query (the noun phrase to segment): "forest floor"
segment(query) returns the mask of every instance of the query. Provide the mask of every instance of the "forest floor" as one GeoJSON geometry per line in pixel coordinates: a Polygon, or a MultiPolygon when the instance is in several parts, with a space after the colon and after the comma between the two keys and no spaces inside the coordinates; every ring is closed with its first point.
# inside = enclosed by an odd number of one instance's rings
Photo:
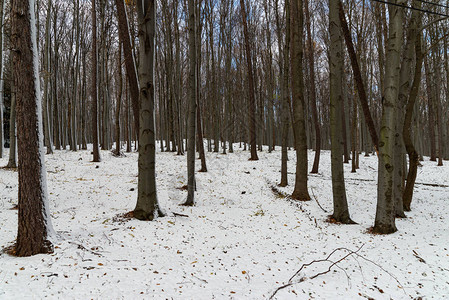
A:
{"type": "MultiPolygon", "coordinates": [[[[344,165],[350,214],[356,225],[340,225],[327,222],[332,206],[330,152],[322,151],[320,173],[308,177],[312,201],[298,203],[281,194],[291,194],[294,185],[295,153],[289,150],[289,187],[272,189],[280,179],[280,147],[272,153],[259,152],[259,161],[248,161],[249,153],[240,150],[237,143],[234,154],[207,153],[208,173],[197,173],[196,207],[178,206],[185,200],[187,192],[181,188],[186,184],[186,157],[167,153],[157,153],[157,181],[159,202],[168,216],[152,222],[145,222],[119,217],[134,209],[137,196],[137,153],[128,154],[124,157],[113,157],[110,152],[102,151],[102,163],[92,163],[90,151],[58,151],[46,157],[51,214],[57,237],[54,254],[22,258],[12,257],[4,253],[0,254],[0,299],[36,299],[40,298],[91,299],[267,299],[305,264],[326,258],[336,248],[344,248],[333,253],[329,260],[335,262],[349,255],[331,268],[330,272],[314,277],[318,273],[327,271],[332,262],[318,262],[304,268],[291,281],[292,285],[277,292],[276,299],[411,299],[421,297],[425,299],[442,299],[449,296],[449,187],[425,184],[449,185],[449,161],[442,168],[427,159],[419,169],[414,201],[406,219],[396,220],[398,231],[390,235],[373,235],[367,231],[374,221],[376,201],[377,157],[360,157],[360,168],[357,173],[350,173],[350,164],[344,165]],[[173,216],[173,212],[189,216],[173,216]]],[[[9,245],[15,240],[17,229],[17,211],[12,209],[17,203],[17,172],[0,169],[0,247],[9,245]]],[[[313,159],[313,152],[309,150],[309,166],[313,159]]],[[[3,167],[7,162],[6,156],[0,162],[3,167]]]]}

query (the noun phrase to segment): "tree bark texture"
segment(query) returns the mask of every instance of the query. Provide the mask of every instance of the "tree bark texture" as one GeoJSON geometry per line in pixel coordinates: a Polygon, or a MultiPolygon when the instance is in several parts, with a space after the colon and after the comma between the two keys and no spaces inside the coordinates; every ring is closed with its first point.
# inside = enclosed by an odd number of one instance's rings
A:
{"type": "Polygon", "coordinates": [[[249,109],[248,108],[249,120],[250,143],[251,147],[251,155],[250,160],[258,160],[257,152],[256,137],[256,123],[255,108],[256,104],[255,95],[254,82],[253,69],[252,56],[250,47],[249,36],[247,21],[247,17],[245,5],[245,0],[240,0],[240,6],[244,32],[245,44],[246,57],[247,63],[248,81],[249,109]]]}
{"type": "Polygon", "coordinates": [[[309,92],[310,90],[309,97],[310,101],[314,127],[315,133],[315,153],[313,165],[311,173],[315,174],[318,173],[319,167],[320,156],[321,148],[321,134],[320,125],[318,117],[317,102],[316,92],[315,75],[315,59],[312,39],[311,24],[311,20],[309,6],[309,0],[304,0],[305,6],[306,25],[307,33],[307,47],[309,66],[310,81],[309,92]]]}
{"type": "MultiPolygon", "coordinates": [[[[385,94],[382,105],[382,116],[379,143],[378,185],[376,214],[373,232],[383,234],[388,234],[397,231],[395,223],[395,205],[393,195],[393,175],[395,170],[394,159],[395,117],[399,86],[400,60],[400,52],[403,39],[403,10],[395,6],[389,6],[389,31],[386,60],[385,77],[385,94]]],[[[392,3],[403,4],[405,1],[394,1],[392,3]]]]}
{"type": "Polygon", "coordinates": [[[140,62],[139,67],[140,93],[139,104],[139,145],[138,150],[139,154],[138,161],[138,198],[136,206],[134,210],[134,217],[141,220],[152,220],[163,215],[158,203],[156,187],[155,156],[156,149],[155,134],[155,100],[154,77],[155,39],[155,26],[156,22],[155,5],[155,0],[144,0],[142,1],[137,1],[137,10],[139,29],[140,62]]]}
{"type": "Polygon", "coordinates": [[[98,102],[98,98],[97,75],[97,37],[96,4],[96,0],[92,0],[92,84],[91,89],[92,97],[91,101],[92,109],[92,130],[93,152],[93,162],[101,162],[99,147],[98,136],[98,108],[97,110],[98,102]]]}
{"type": "Polygon", "coordinates": [[[189,112],[188,115],[188,127],[187,136],[188,140],[187,151],[188,192],[187,199],[184,205],[191,206],[195,204],[194,198],[195,188],[195,138],[196,128],[197,96],[197,91],[196,82],[197,78],[196,73],[197,69],[196,48],[196,30],[195,32],[196,17],[195,0],[188,0],[188,11],[189,19],[188,23],[189,27],[189,58],[190,62],[189,77],[189,87],[188,96],[189,100],[188,107],[189,112]]]}
{"type": "Polygon", "coordinates": [[[307,140],[305,120],[305,105],[304,92],[303,69],[303,27],[304,23],[303,8],[303,0],[290,0],[291,15],[290,20],[291,26],[290,30],[291,42],[290,50],[291,58],[291,78],[293,109],[293,129],[295,133],[295,141],[297,161],[296,166],[296,172],[295,187],[292,196],[295,200],[306,201],[311,199],[308,192],[307,181],[308,166],[307,149],[307,140]]]}
{"type": "Polygon", "coordinates": [[[18,142],[18,171],[19,175],[18,228],[17,240],[14,251],[17,256],[28,256],[40,253],[47,253],[52,251],[52,245],[48,238],[51,231],[51,223],[47,200],[46,175],[43,146],[42,114],[39,81],[36,35],[34,1],[24,0],[17,0],[12,2],[12,41],[15,87],[21,87],[16,89],[18,142]]]}
{"type": "Polygon", "coordinates": [[[343,49],[343,39],[341,35],[341,23],[338,15],[340,3],[333,0],[329,0],[329,21],[330,43],[330,60],[329,64],[330,72],[330,119],[331,141],[331,166],[332,180],[333,202],[333,212],[332,217],[335,221],[347,224],[352,222],[350,218],[346,194],[343,165],[343,141],[342,137],[343,131],[343,119],[341,115],[343,111],[343,94],[342,83],[344,58],[343,49]]]}
{"type": "MultiPolygon", "coordinates": [[[[413,113],[416,101],[418,97],[422,74],[423,57],[422,48],[422,34],[421,31],[415,41],[415,50],[416,62],[413,82],[408,99],[404,121],[403,132],[403,137],[406,150],[409,157],[409,169],[403,195],[403,207],[405,211],[410,211],[414,188],[417,175],[417,170],[419,163],[419,155],[414,145],[412,138],[412,127],[413,113]]],[[[418,25],[422,23],[420,16],[418,25]]],[[[420,28],[420,25],[416,26],[420,28]]]]}

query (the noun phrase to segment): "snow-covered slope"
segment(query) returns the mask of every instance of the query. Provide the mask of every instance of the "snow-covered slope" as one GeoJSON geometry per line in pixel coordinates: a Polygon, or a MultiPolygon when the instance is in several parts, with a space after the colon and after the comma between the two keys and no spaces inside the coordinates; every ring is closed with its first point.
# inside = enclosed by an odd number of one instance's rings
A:
{"type": "MultiPolygon", "coordinates": [[[[377,157],[361,157],[359,172],[350,174],[350,165],[346,165],[347,192],[351,216],[358,225],[338,225],[325,222],[332,209],[330,166],[330,153],[325,151],[321,154],[320,174],[308,177],[313,201],[298,203],[274,193],[271,187],[280,180],[280,148],[270,154],[265,151],[259,154],[260,161],[248,161],[249,153],[241,151],[236,144],[237,151],[232,154],[207,153],[208,173],[197,173],[197,206],[190,208],[179,206],[188,193],[180,188],[186,184],[186,157],[165,153],[157,153],[158,198],[168,216],[150,223],[116,217],[134,209],[137,195],[137,153],[115,158],[108,152],[102,152],[103,162],[94,165],[89,151],[59,151],[46,156],[50,207],[54,227],[59,236],[54,254],[23,258],[0,254],[0,299],[37,299],[47,297],[51,299],[265,299],[281,286],[303,265],[326,257],[337,248],[359,251],[341,262],[328,273],[311,279],[315,274],[329,270],[330,262],[315,263],[305,268],[292,280],[294,284],[277,292],[278,299],[409,299],[421,296],[427,299],[443,299],[449,296],[449,187],[417,184],[412,213],[407,213],[408,218],[397,220],[398,233],[386,236],[373,235],[366,232],[374,221],[376,199],[377,157]],[[173,212],[189,216],[173,216],[173,212]]],[[[11,209],[17,202],[17,172],[0,169],[0,246],[10,245],[16,237],[17,211],[11,209]]],[[[417,183],[449,185],[449,167],[436,167],[434,162],[425,161],[419,171],[417,183]]],[[[288,194],[293,191],[295,158],[294,151],[289,151],[289,187],[278,190],[288,194]]],[[[337,261],[349,253],[343,249],[334,253],[329,260],[337,261]]],[[[2,158],[0,165],[5,166],[8,158],[2,158]]],[[[309,152],[310,165],[314,156],[309,152]]]]}

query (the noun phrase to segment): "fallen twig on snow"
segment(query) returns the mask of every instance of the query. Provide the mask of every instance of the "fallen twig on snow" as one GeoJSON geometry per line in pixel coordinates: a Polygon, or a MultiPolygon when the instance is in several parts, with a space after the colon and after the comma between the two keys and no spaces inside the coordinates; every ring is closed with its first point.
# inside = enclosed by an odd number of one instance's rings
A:
{"type": "Polygon", "coordinates": [[[184,214],[173,212],[172,212],[174,216],[186,217],[190,217],[189,216],[184,214]]]}
{"type": "MultiPolygon", "coordinates": [[[[405,294],[407,294],[403,288],[403,286],[397,278],[391,273],[378,264],[371,260],[365,257],[358,253],[362,249],[364,244],[355,251],[342,247],[334,250],[324,259],[319,260],[315,260],[307,264],[303,264],[297,272],[292,276],[290,278],[287,284],[285,284],[277,288],[270,297],[269,299],[273,299],[277,292],[292,285],[296,283],[300,283],[306,280],[306,277],[301,277],[298,282],[292,282],[293,279],[306,267],[311,265],[315,263],[324,262],[331,262],[331,264],[327,270],[316,274],[310,277],[309,279],[313,279],[321,275],[329,273],[333,267],[337,267],[344,271],[338,264],[350,256],[355,256],[360,258],[376,266],[386,273],[396,281],[405,294]],[[341,250],[350,252],[338,260],[334,262],[329,259],[335,253],[341,250]]],[[[345,272],[347,277],[349,278],[348,274],[345,272]]]]}
{"type": "Polygon", "coordinates": [[[193,274],[191,274],[193,278],[194,276],[194,278],[207,284],[209,282],[205,280],[196,276],[192,273],[193,274]]]}
{"type": "Polygon", "coordinates": [[[69,241],[68,242],[68,243],[78,246],[79,249],[87,251],[95,255],[99,256],[103,256],[103,255],[99,253],[87,248],[81,244],[75,242],[69,241]]]}
{"type": "Polygon", "coordinates": [[[326,213],[330,213],[324,209],[320,204],[318,201],[318,200],[314,193],[313,188],[311,188],[312,193],[313,197],[317,203],[320,208],[326,213]]]}
{"type": "Polygon", "coordinates": [[[427,263],[426,262],[415,250],[412,250],[413,254],[418,260],[419,261],[423,263],[427,263]]]}
{"type": "Polygon", "coordinates": [[[324,259],[317,260],[313,260],[312,262],[304,264],[291,276],[287,284],[285,284],[277,288],[270,297],[269,299],[273,299],[276,294],[281,290],[290,286],[296,283],[304,282],[308,278],[304,277],[301,277],[298,282],[293,282],[292,280],[306,267],[316,263],[323,262],[331,262],[331,264],[326,271],[321,272],[314,275],[309,278],[313,279],[319,276],[326,274],[330,272],[334,266],[339,267],[338,264],[339,263],[347,258],[352,255],[357,254],[361,250],[364,244],[355,251],[345,248],[341,247],[334,250],[324,259]],[[330,260],[330,257],[335,253],[341,250],[350,252],[335,262],[330,260]]]}

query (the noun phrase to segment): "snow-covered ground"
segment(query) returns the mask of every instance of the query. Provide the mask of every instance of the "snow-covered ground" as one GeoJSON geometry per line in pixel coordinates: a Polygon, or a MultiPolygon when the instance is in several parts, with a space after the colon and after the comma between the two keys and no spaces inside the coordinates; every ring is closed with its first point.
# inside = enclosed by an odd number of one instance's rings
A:
{"type": "MultiPolygon", "coordinates": [[[[179,188],[186,184],[186,157],[167,153],[157,153],[158,198],[168,216],[149,222],[115,218],[134,209],[137,195],[137,153],[118,158],[103,150],[101,163],[94,164],[88,151],[58,151],[46,157],[51,212],[55,229],[59,237],[54,254],[22,258],[0,254],[0,299],[92,299],[266,299],[304,264],[325,258],[335,249],[342,247],[358,252],[344,259],[328,273],[311,279],[315,274],[326,271],[332,263],[322,262],[306,267],[292,280],[294,284],[277,292],[277,299],[410,299],[421,296],[426,299],[443,299],[449,297],[449,188],[418,184],[409,218],[397,220],[398,233],[385,236],[368,234],[367,230],[373,223],[375,214],[377,157],[361,157],[359,172],[350,174],[350,165],[346,165],[347,192],[351,216],[358,225],[338,225],[325,222],[332,209],[330,166],[330,152],[324,151],[321,156],[320,174],[308,177],[310,190],[326,212],[319,207],[316,200],[302,203],[296,203],[273,192],[270,186],[280,182],[280,147],[270,154],[265,151],[259,154],[260,161],[248,161],[249,153],[241,151],[236,144],[237,151],[232,154],[207,153],[208,173],[197,173],[196,207],[188,208],[177,205],[185,200],[187,192],[179,188]],[[189,216],[173,216],[173,212],[189,216]]],[[[10,209],[17,203],[17,172],[0,169],[0,246],[10,245],[16,237],[18,211],[10,209]]],[[[449,184],[449,163],[437,168],[436,163],[425,161],[419,171],[417,183],[449,184]]],[[[289,194],[294,188],[295,152],[289,151],[289,186],[281,191],[289,194]]],[[[335,262],[349,253],[340,249],[329,258],[335,262]]],[[[7,162],[6,156],[0,162],[3,167],[7,162]]],[[[309,151],[309,165],[314,154],[309,151]]]]}

